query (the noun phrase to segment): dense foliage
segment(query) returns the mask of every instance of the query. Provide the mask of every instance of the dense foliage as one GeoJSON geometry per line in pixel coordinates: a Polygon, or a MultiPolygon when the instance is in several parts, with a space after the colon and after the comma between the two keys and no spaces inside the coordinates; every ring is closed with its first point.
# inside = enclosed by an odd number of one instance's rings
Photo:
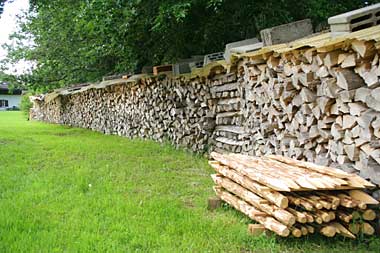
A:
{"type": "MultiPolygon", "coordinates": [[[[21,59],[34,61],[36,65],[32,73],[20,76],[19,80],[27,83],[32,89],[41,91],[71,83],[99,80],[104,75],[130,71],[139,71],[143,66],[172,62],[179,59],[223,50],[225,43],[258,36],[261,29],[305,18],[311,18],[316,28],[321,30],[326,24],[327,17],[364,6],[364,0],[269,0],[265,1],[255,0],[131,0],[127,1],[119,0],[32,0],[30,11],[20,24],[20,31],[12,36],[15,43],[8,47],[9,54],[6,64],[14,64],[21,59]],[[33,44],[24,41],[33,39],[33,44]]],[[[369,4],[377,1],[365,1],[369,4]]]]}
{"type": "Polygon", "coordinates": [[[23,113],[25,116],[29,117],[29,112],[33,105],[29,98],[32,94],[28,93],[26,93],[22,95],[20,105],[20,109],[23,113]]]}

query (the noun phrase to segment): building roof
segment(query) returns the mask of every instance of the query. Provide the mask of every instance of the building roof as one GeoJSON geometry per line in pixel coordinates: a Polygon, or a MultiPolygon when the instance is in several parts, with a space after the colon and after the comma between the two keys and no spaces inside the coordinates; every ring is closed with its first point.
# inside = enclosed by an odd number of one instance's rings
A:
{"type": "Polygon", "coordinates": [[[11,89],[7,83],[1,83],[0,86],[0,94],[5,95],[20,95],[22,94],[22,90],[20,89],[11,89]]]}

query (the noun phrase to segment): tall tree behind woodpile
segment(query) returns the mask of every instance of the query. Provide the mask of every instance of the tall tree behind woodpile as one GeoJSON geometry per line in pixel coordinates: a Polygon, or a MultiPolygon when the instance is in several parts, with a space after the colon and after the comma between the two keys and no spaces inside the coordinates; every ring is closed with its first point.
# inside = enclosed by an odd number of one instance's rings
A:
{"type": "MultiPolygon", "coordinates": [[[[158,1],[140,0],[121,1],[117,0],[90,0],[86,1],[60,0],[51,1],[43,0],[30,0],[30,8],[27,14],[19,19],[21,26],[7,47],[8,52],[5,68],[17,68],[17,61],[31,61],[35,63],[34,71],[26,73],[16,79],[28,83],[28,88],[39,92],[76,83],[100,80],[102,76],[128,71],[140,72],[142,67],[170,63],[196,55],[202,55],[223,50],[226,43],[256,37],[262,29],[310,17],[315,26],[323,27],[328,17],[377,2],[376,0],[337,0],[333,1],[327,0],[312,1],[308,0],[289,0],[285,1],[269,0],[265,2],[254,0],[162,0],[158,1]],[[34,43],[29,43],[31,37],[34,43]]],[[[0,0],[0,11],[4,0],[0,0]]]]}

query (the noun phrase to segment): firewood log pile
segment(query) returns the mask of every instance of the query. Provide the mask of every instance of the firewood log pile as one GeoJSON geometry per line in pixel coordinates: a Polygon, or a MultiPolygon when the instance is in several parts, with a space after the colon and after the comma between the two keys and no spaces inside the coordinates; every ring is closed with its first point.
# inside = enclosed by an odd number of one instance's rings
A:
{"type": "Polygon", "coordinates": [[[126,80],[122,80],[117,84],[99,88],[92,88],[81,92],[58,96],[50,101],[43,103],[35,102],[34,110],[38,107],[43,112],[39,119],[44,121],[63,124],[95,130],[108,134],[116,134],[121,136],[147,138],[162,142],[167,140],[177,146],[187,147],[193,151],[205,151],[214,128],[214,122],[212,110],[213,102],[210,98],[209,85],[203,78],[197,78],[190,81],[183,78],[166,78],[162,79],[145,77],[137,83],[126,83],[126,80]]]}
{"type": "Polygon", "coordinates": [[[241,150],[245,153],[256,156],[267,154],[276,154],[340,168],[348,172],[359,171],[362,177],[370,179],[380,185],[380,84],[379,79],[380,73],[379,52],[374,42],[370,41],[353,40],[332,48],[326,48],[318,50],[314,48],[303,48],[282,53],[271,53],[242,58],[238,67],[238,80],[243,88],[244,98],[241,103],[242,107],[241,112],[244,116],[244,125],[249,141],[241,150]]]}
{"type": "Polygon", "coordinates": [[[119,82],[112,79],[82,90],[70,89],[62,89],[54,99],[47,99],[49,94],[42,100],[34,100],[34,106],[30,113],[32,119],[87,128],[110,134],[153,139],[159,141],[169,141],[177,146],[186,147],[197,152],[211,151],[241,153],[256,156],[275,154],[341,169],[347,172],[354,172],[380,186],[380,59],[379,43],[370,39],[380,32],[369,27],[368,38],[361,40],[356,37],[333,39],[325,35],[316,36],[290,46],[276,45],[238,56],[228,65],[213,63],[197,70],[188,76],[166,74],[161,76],[136,75],[119,82]]]}
{"type": "Polygon", "coordinates": [[[319,233],[328,237],[339,235],[354,239],[360,234],[371,235],[375,233],[375,225],[379,220],[379,212],[373,207],[378,207],[379,202],[365,192],[376,186],[353,173],[348,173],[338,169],[314,164],[276,155],[263,156],[259,158],[240,154],[221,154],[213,151],[209,163],[217,173],[211,176],[215,184],[214,189],[217,196],[222,200],[260,224],[266,229],[272,231],[278,235],[284,237],[292,236],[299,237],[315,233],[319,233]]]}

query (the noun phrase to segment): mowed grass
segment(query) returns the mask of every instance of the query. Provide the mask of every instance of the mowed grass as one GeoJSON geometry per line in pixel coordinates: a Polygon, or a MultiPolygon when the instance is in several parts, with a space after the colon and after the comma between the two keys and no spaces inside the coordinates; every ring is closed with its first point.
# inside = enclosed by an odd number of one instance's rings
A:
{"type": "Polygon", "coordinates": [[[337,238],[329,239],[318,236],[307,237],[303,239],[285,239],[274,237],[253,237],[248,235],[246,231],[249,220],[238,212],[226,206],[212,212],[207,210],[207,198],[213,195],[210,175],[213,171],[208,167],[206,158],[181,150],[177,150],[169,145],[143,140],[133,140],[116,136],[108,136],[87,130],[43,123],[26,121],[20,112],[0,112],[0,252],[345,252],[380,252],[380,239],[365,239],[354,241],[337,238]]]}

